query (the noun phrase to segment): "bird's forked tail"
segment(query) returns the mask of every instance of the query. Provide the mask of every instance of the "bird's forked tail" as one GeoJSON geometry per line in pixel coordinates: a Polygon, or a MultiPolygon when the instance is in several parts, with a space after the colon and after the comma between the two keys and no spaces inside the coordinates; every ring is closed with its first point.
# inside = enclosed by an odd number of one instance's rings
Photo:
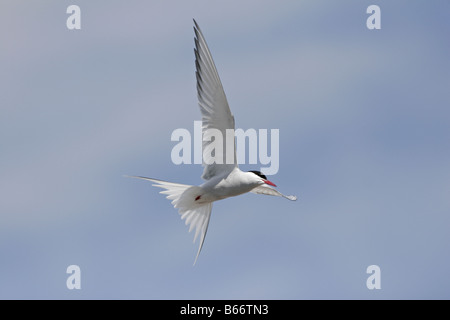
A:
{"type": "Polygon", "coordinates": [[[194,262],[194,266],[202,248],[205,238],[209,223],[212,207],[212,203],[201,203],[203,204],[196,203],[197,196],[203,192],[201,187],[169,182],[161,180],[138,176],[129,176],[131,177],[150,181],[154,182],[153,186],[165,189],[159,193],[166,195],[167,199],[171,200],[174,207],[178,209],[181,219],[185,219],[185,224],[189,226],[189,233],[195,228],[194,243],[201,232],[199,248],[194,262]]]}

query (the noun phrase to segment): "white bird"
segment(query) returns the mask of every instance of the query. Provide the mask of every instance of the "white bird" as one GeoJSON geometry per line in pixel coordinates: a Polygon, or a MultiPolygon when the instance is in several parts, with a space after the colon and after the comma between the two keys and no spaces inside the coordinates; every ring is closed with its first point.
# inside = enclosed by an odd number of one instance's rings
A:
{"type": "MultiPolygon", "coordinates": [[[[244,172],[239,169],[236,159],[236,152],[234,152],[234,161],[226,161],[226,154],[215,155],[215,162],[207,161],[208,153],[203,152],[203,162],[204,169],[202,177],[206,181],[198,187],[139,176],[130,176],[154,182],[153,186],[165,189],[159,193],[167,195],[167,199],[171,200],[174,207],[178,209],[181,219],[185,219],[186,225],[190,225],[189,232],[195,228],[194,244],[199,234],[201,235],[198,251],[193,265],[195,265],[203,245],[209,224],[213,202],[249,192],[266,195],[279,196],[294,201],[298,198],[291,195],[287,196],[274,189],[276,185],[270,181],[259,171],[244,172]],[[217,157],[221,157],[221,161],[217,161],[217,157]]],[[[198,100],[202,116],[203,151],[207,148],[209,143],[208,136],[212,129],[218,130],[222,133],[222,137],[226,137],[226,129],[235,129],[235,121],[230,109],[216,68],[204,37],[198,25],[194,19],[195,45],[195,58],[198,100]]]]}

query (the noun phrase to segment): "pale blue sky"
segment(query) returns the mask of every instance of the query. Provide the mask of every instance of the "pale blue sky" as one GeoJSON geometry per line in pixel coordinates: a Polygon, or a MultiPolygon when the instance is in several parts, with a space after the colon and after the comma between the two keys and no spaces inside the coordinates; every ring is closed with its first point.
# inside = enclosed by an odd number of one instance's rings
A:
{"type": "MultiPolygon", "coordinates": [[[[14,0],[0,3],[1,72],[0,84],[0,298],[221,299],[389,299],[450,298],[450,232],[450,42],[449,1],[433,1],[433,5],[418,1],[137,1],[44,1],[40,3],[14,0]],[[175,166],[170,159],[172,131],[177,128],[192,129],[194,120],[200,120],[195,85],[192,17],[198,21],[209,44],[238,127],[280,129],[280,171],[270,178],[283,193],[299,195],[297,202],[251,194],[215,203],[205,244],[196,266],[192,267],[197,247],[174,207],[147,182],[123,178],[124,174],[141,175],[188,184],[201,184],[202,167],[198,165],[175,166]],[[73,3],[81,6],[82,30],[70,32],[66,27],[66,8],[73,3]],[[70,292],[66,287],[66,268],[73,263],[81,266],[82,290],[70,292]],[[366,288],[366,268],[373,263],[381,267],[381,290],[371,291],[366,288]],[[366,29],[366,8],[373,3],[381,6],[381,30],[366,29]]],[[[245,171],[259,168],[244,164],[245,171]]]]}

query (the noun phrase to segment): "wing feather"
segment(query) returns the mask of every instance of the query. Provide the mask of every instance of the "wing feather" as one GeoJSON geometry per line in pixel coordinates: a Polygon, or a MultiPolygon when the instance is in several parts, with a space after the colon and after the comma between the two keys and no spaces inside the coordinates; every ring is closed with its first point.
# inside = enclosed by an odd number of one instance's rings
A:
{"type": "Polygon", "coordinates": [[[252,193],[268,195],[275,196],[280,196],[292,201],[298,200],[297,199],[297,197],[292,195],[285,195],[281,193],[277,190],[265,184],[263,185],[261,185],[251,190],[252,193]]]}
{"type": "Polygon", "coordinates": [[[194,19],[195,45],[195,59],[197,84],[198,102],[202,116],[202,131],[204,139],[202,143],[204,172],[201,178],[208,180],[212,177],[221,173],[225,174],[231,172],[237,165],[235,143],[233,138],[231,150],[235,152],[233,163],[226,163],[226,153],[231,151],[226,149],[226,129],[235,129],[235,123],[234,118],[230,110],[223,87],[211,54],[204,37],[198,25],[194,19]],[[209,139],[215,132],[208,129],[217,129],[222,135],[223,140],[222,149],[222,153],[216,152],[214,156],[217,161],[213,162],[210,154],[211,148],[207,148],[211,141],[209,139]]]}
{"type": "Polygon", "coordinates": [[[185,224],[189,226],[189,233],[195,228],[194,244],[199,235],[201,234],[199,247],[194,264],[195,265],[202,248],[204,242],[210,219],[212,208],[212,203],[201,204],[197,204],[191,199],[195,199],[194,195],[198,194],[202,191],[201,187],[186,185],[150,178],[139,176],[128,176],[128,177],[141,179],[153,182],[153,186],[165,189],[159,193],[167,195],[167,199],[172,200],[172,203],[178,210],[182,220],[185,220],[185,224]]]}

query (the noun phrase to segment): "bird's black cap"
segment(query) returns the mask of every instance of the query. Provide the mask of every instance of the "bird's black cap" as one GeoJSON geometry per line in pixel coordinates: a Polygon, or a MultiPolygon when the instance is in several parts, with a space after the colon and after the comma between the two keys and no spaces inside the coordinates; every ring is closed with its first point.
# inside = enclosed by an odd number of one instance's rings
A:
{"type": "Polygon", "coordinates": [[[264,175],[259,171],[249,171],[247,172],[251,172],[264,179],[267,180],[267,177],[264,175]]]}

